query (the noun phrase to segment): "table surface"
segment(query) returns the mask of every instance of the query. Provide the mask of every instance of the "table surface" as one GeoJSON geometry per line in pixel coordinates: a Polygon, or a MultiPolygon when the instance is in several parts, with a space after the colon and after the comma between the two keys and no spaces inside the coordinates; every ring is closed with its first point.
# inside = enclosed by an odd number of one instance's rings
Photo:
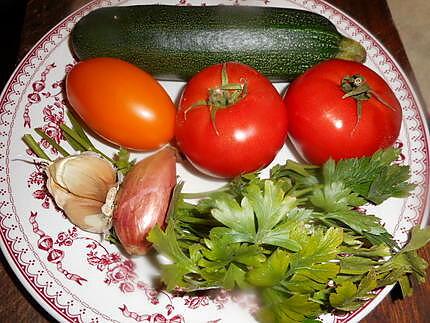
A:
{"type": "MultiPolygon", "coordinates": [[[[370,31],[374,36],[382,42],[400,64],[413,85],[418,90],[414,75],[385,0],[363,0],[357,1],[327,0],[354,18],[370,31]]],[[[43,323],[53,321],[51,317],[35,302],[17,279],[1,254],[0,277],[0,300],[0,322],[22,322],[43,323]]],[[[28,0],[24,22],[18,60],[22,58],[45,33],[70,13],[90,0],[28,0]]],[[[416,287],[413,297],[401,300],[394,290],[377,308],[361,322],[374,323],[394,322],[398,323],[415,322],[429,322],[430,312],[429,300],[430,296],[430,278],[427,274],[427,283],[416,287]]],[[[419,253],[430,262],[430,244],[419,253]]]]}

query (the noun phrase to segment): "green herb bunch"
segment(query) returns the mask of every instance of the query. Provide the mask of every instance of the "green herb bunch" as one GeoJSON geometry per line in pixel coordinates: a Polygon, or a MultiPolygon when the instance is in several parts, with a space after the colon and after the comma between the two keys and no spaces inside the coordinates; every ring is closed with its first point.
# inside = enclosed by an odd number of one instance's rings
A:
{"type": "Polygon", "coordinates": [[[409,167],[395,164],[399,154],[398,150],[390,148],[376,153],[371,157],[343,160],[336,163],[331,160],[321,166],[305,165],[290,161],[272,168],[269,178],[263,178],[257,173],[248,174],[235,179],[218,191],[209,193],[195,204],[187,202],[187,198],[195,196],[180,192],[180,184],[175,192],[165,231],[156,226],[148,237],[158,252],[170,258],[171,263],[162,265],[161,277],[169,290],[194,291],[213,288],[236,289],[254,289],[259,294],[262,304],[257,318],[262,322],[299,322],[316,320],[320,314],[354,311],[376,295],[375,291],[385,286],[399,283],[404,296],[412,293],[411,278],[424,282],[427,263],[415,252],[430,240],[430,229],[413,228],[409,242],[401,249],[376,216],[362,213],[361,207],[368,203],[379,204],[391,197],[405,197],[415,187],[409,183],[409,167]]]}

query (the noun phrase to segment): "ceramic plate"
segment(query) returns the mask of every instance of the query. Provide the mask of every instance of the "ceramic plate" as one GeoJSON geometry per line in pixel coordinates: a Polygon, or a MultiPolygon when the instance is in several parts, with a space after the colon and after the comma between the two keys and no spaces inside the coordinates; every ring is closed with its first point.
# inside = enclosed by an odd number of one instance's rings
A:
{"type": "MultiPolygon", "coordinates": [[[[165,292],[158,292],[151,286],[158,272],[153,263],[144,257],[128,258],[115,247],[95,235],[81,231],[67,221],[45,191],[43,170],[33,163],[21,138],[26,133],[37,127],[42,127],[50,136],[58,141],[62,139],[59,126],[65,119],[65,106],[62,86],[65,75],[74,63],[68,44],[68,36],[75,23],[88,12],[102,6],[136,4],[140,1],[98,0],[90,3],[72,14],[43,37],[21,62],[3,91],[0,101],[0,222],[1,248],[10,265],[18,277],[34,298],[57,320],[76,322],[179,322],[256,322],[252,315],[255,310],[253,295],[231,295],[222,291],[212,297],[204,296],[176,297],[165,292]]],[[[429,180],[429,167],[428,134],[423,113],[413,89],[399,66],[383,46],[367,31],[355,21],[334,7],[318,0],[272,0],[263,2],[246,1],[246,5],[265,5],[291,7],[316,12],[329,18],[343,34],[360,42],[365,46],[368,54],[367,65],[382,76],[395,92],[403,110],[404,115],[400,137],[396,145],[402,149],[403,162],[411,166],[412,180],[418,186],[407,199],[391,199],[372,211],[381,216],[387,228],[399,243],[404,242],[411,227],[426,221],[429,180]]],[[[221,185],[220,181],[211,181],[190,173],[179,166],[178,173],[186,183],[185,191],[206,190],[221,185]]],[[[360,320],[374,308],[388,292],[387,287],[373,300],[355,312],[343,317],[324,316],[324,322],[352,322],[360,320]]],[[[183,83],[177,82],[162,82],[172,98],[176,98],[183,83]]],[[[274,162],[281,162],[292,155],[285,146],[274,162]]],[[[162,1],[174,5],[200,5],[200,2],[179,1],[162,1]]],[[[112,149],[96,141],[98,147],[109,153],[112,149]]],[[[275,84],[279,91],[285,90],[287,84],[275,84]]],[[[219,1],[206,1],[207,5],[219,5],[219,1]]],[[[243,3],[224,1],[225,5],[237,5],[243,3]]]]}

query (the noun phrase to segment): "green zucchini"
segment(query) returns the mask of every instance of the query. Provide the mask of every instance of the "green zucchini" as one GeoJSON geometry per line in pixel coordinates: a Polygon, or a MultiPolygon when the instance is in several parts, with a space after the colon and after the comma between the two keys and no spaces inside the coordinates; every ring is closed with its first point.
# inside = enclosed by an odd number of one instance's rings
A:
{"type": "Polygon", "coordinates": [[[116,57],[133,63],[160,79],[169,80],[186,80],[205,67],[219,62],[236,61],[250,65],[274,81],[290,81],[310,67],[321,61],[331,58],[339,58],[364,61],[366,54],[364,48],[357,42],[341,35],[330,21],[321,15],[301,10],[268,7],[228,6],[195,6],[140,5],[124,7],[108,7],[95,10],[82,18],[75,26],[71,34],[71,46],[78,59],[82,60],[94,57],[116,57]]]}

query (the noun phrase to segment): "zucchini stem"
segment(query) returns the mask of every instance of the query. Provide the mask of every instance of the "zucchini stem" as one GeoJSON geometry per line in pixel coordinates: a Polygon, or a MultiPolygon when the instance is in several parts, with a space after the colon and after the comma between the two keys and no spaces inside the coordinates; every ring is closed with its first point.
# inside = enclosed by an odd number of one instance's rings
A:
{"type": "Polygon", "coordinates": [[[340,42],[339,45],[339,51],[335,58],[355,61],[363,63],[366,59],[366,51],[364,47],[358,42],[352,39],[344,37],[340,42]]]}

